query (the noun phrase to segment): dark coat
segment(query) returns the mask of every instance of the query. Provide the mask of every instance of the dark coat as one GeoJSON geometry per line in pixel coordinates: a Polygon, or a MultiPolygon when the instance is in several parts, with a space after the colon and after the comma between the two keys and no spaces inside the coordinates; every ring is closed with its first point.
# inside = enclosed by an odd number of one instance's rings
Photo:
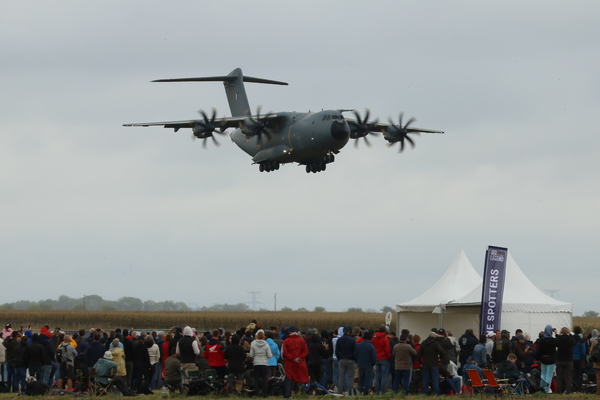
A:
{"type": "Polygon", "coordinates": [[[443,359],[447,357],[444,350],[436,339],[435,337],[427,337],[421,344],[417,353],[417,357],[421,362],[422,366],[427,367],[438,367],[438,358],[443,359]]]}
{"type": "Polygon", "coordinates": [[[355,354],[356,359],[358,367],[364,369],[368,368],[372,368],[377,362],[377,358],[376,349],[374,345],[369,341],[364,340],[356,345],[355,354]]]}
{"type": "Polygon", "coordinates": [[[560,334],[555,339],[555,344],[557,348],[556,356],[556,360],[562,362],[573,362],[573,347],[577,342],[573,335],[564,335],[560,334]]]}

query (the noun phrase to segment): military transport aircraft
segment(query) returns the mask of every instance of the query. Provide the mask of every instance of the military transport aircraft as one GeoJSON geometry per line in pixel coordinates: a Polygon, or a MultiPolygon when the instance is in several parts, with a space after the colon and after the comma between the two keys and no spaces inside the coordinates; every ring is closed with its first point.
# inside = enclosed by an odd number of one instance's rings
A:
{"type": "Polygon", "coordinates": [[[303,113],[297,112],[282,112],[261,114],[260,106],[255,115],[251,114],[249,103],[245,91],[244,82],[283,85],[288,85],[284,82],[244,76],[239,67],[226,76],[154,80],[159,82],[223,81],[232,117],[217,118],[215,108],[210,116],[203,111],[199,111],[202,118],[183,121],[140,123],[124,124],[124,126],[162,126],[166,128],[173,128],[175,132],[182,128],[191,128],[194,138],[204,139],[203,146],[206,147],[206,142],[209,137],[218,145],[214,134],[226,134],[228,128],[234,128],[230,135],[232,141],[253,158],[253,163],[259,165],[259,170],[268,172],[278,170],[281,164],[295,162],[306,167],[306,172],[319,172],[325,170],[327,164],[333,162],[337,153],[352,139],[356,140],[355,147],[361,137],[370,146],[367,136],[382,133],[389,146],[399,143],[399,152],[403,152],[406,141],[414,148],[414,141],[408,134],[433,133],[443,133],[443,131],[415,128],[410,126],[416,119],[410,118],[403,126],[403,114],[400,113],[398,125],[389,118],[389,124],[381,123],[377,120],[369,121],[370,113],[367,109],[363,119],[357,111],[342,109],[303,113]],[[357,120],[346,119],[342,113],[352,111],[357,120]]]}

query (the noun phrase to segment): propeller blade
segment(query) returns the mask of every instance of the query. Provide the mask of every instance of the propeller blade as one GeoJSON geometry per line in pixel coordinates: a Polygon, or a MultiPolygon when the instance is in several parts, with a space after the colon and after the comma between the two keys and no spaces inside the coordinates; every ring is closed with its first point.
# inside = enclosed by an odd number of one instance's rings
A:
{"type": "Polygon", "coordinates": [[[404,127],[403,128],[403,129],[407,129],[409,125],[410,125],[417,120],[415,119],[417,118],[411,117],[404,127]]]}

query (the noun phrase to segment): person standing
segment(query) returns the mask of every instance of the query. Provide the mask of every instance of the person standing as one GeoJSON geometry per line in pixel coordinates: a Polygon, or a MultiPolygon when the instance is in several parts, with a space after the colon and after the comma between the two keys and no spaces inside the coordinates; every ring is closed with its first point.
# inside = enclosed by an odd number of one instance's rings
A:
{"type": "Polygon", "coordinates": [[[352,335],[352,330],[350,326],[345,326],[343,329],[343,336],[339,337],[336,343],[335,352],[338,360],[339,374],[337,385],[338,385],[338,393],[346,393],[353,387],[354,376],[356,365],[355,351],[356,349],[356,342],[352,335]]]}
{"type": "Polygon", "coordinates": [[[583,329],[579,326],[574,326],[574,338],[576,342],[573,348],[573,384],[577,391],[580,391],[581,386],[582,382],[582,378],[583,368],[586,356],[586,349],[585,342],[583,339],[583,329]]]}
{"type": "Polygon", "coordinates": [[[292,384],[303,383],[309,383],[309,377],[306,362],[306,358],[308,354],[308,348],[303,338],[299,335],[298,330],[294,325],[288,328],[289,336],[283,341],[282,351],[284,362],[285,373],[286,377],[284,383],[284,398],[291,398],[292,384]]]}
{"type": "MultiPolygon", "coordinates": [[[[175,353],[179,354],[179,358],[181,363],[181,368],[187,377],[189,371],[197,371],[198,369],[196,362],[200,355],[200,348],[197,341],[193,338],[193,332],[191,327],[187,326],[183,330],[183,336],[175,343],[175,353]]],[[[170,342],[171,342],[169,350],[170,351],[175,336],[170,342]]]]}
{"type": "Polygon", "coordinates": [[[376,394],[385,394],[387,390],[387,378],[389,370],[391,355],[390,342],[386,334],[386,329],[385,325],[381,325],[378,330],[374,335],[372,343],[375,348],[377,356],[374,390],[376,394]]]}
{"type": "Polygon", "coordinates": [[[556,364],[556,348],[555,339],[553,336],[553,332],[555,332],[551,325],[547,325],[544,330],[543,337],[539,339],[535,355],[535,358],[541,362],[541,388],[547,393],[551,393],[551,389],[550,386],[556,364]]]}
{"type": "MultiPolygon", "coordinates": [[[[596,346],[600,346],[600,339],[596,335],[595,340],[591,341],[590,342],[589,351],[588,355],[591,357],[593,351],[596,346]]],[[[600,361],[594,361],[593,363],[593,367],[595,372],[596,382],[600,382],[600,361]]],[[[600,385],[596,384],[596,394],[600,396],[600,385]]]]}
{"type": "MultiPolygon", "coordinates": [[[[224,354],[225,348],[220,340],[220,333],[218,329],[212,330],[212,336],[204,347],[204,351],[203,356],[208,362],[209,366],[216,371],[220,379],[223,379],[227,374],[227,363],[224,354]]],[[[264,336],[264,330],[263,333],[264,336]]]]}
{"type": "Polygon", "coordinates": [[[233,379],[230,378],[230,389],[235,389],[238,393],[242,391],[244,383],[245,360],[247,355],[245,350],[241,344],[240,346],[240,335],[234,334],[231,338],[231,343],[227,346],[224,354],[227,361],[227,366],[230,377],[233,376],[233,379]]]}
{"type": "Polygon", "coordinates": [[[154,337],[151,335],[147,335],[145,342],[148,349],[150,364],[151,365],[150,372],[149,388],[152,390],[159,388],[158,385],[158,381],[154,382],[155,373],[156,369],[160,367],[160,350],[158,345],[154,341],[154,337]]]}
{"type": "MultiPolygon", "coordinates": [[[[15,376],[15,365],[13,357],[13,353],[14,349],[20,341],[20,331],[11,331],[10,336],[2,339],[4,339],[2,344],[5,349],[5,357],[6,377],[5,382],[12,382],[12,388],[13,392],[17,392],[16,381],[15,376]]],[[[10,324],[7,324],[7,327],[10,327],[10,324]]],[[[4,331],[3,334],[4,337],[4,331]]]]}
{"type": "Polygon", "coordinates": [[[146,395],[153,394],[149,387],[151,379],[151,369],[150,358],[148,350],[150,347],[143,336],[139,336],[134,348],[134,375],[133,384],[136,388],[138,395],[142,394],[146,395]]]}
{"type": "Polygon", "coordinates": [[[359,373],[358,382],[358,391],[364,395],[368,395],[373,379],[373,369],[377,362],[377,354],[375,346],[371,342],[371,333],[368,331],[363,331],[363,340],[359,343],[356,344],[355,355],[359,373]]]}
{"type": "MultiPolygon", "coordinates": [[[[28,336],[22,336],[13,350],[14,375],[13,392],[22,393],[25,391],[28,365],[29,364],[28,357],[28,351],[31,345],[28,345],[28,336]],[[15,386],[17,390],[14,390],[15,386]]],[[[36,367],[38,363],[38,355],[34,355],[35,360],[32,360],[33,369],[30,369],[30,375],[38,378],[39,375],[41,379],[41,374],[36,367]]]]}
{"type": "Polygon", "coordinates": [[[572,393],[573,374],[573,346],[575,346],[576,342],[575,338],[571,334],[569,328],[564,327],[560,329],[560,334],[555,339],[555,344],[557,348],[556,357],[556,368],[557,392],[560,394],[564,393],[568,394],[572,393]]]}
{"type": "Polygon", "coordinates": [[[273,357],[269,344],[265,340],[265,332],[261,329],[256,332],[255,338],[252,342],[248,356],[253,360],[255,397],[259,395],[259,393],[264,397],[268,397],[268,384],[267,379],[269,358],[273,357]]]}
{"type": "MultiPolygon", "coordinates": [[[[438,396],[440,395],[440,379],[438,363],[438,359],[444,359],[446,356],[442,348],[436,339],[436,333],[431,332],[428,337],[421,345],[417,353],[417,358],[421,360],[422,380],[422,392],[426,395],[429,391],[429,384],[431,383],[433,393],[438,396]]],[[[461,339],[461,358],[462,356],[462,337],[461,339]]]]}
{"type": "Polygon", "coordinates": [[[467,360],[473,353],[475,346],[480,342],[474,335],[473,329],[469,328],[465,332],[459,339],[460,351],[459,359],[460,363],[459,374],[460,374],[463,365],[465,365],[467,360]]]}
{"type": "Polygon", "coordinates": [[[417,352],[415,350],[407,341],[408,336],[406,334],[402,334],[398,343],[394,346],[393,353],[395,364],[394,362],[395,371],[394,369],[395,376],[393,389],[394,393],[398,393],[400,384],[405,395],[407,395],[412,376],[413,358],[417,356],[417,352]]]}
{"type": "Polygon", "coordinates": [[[115,338],[112,343],[110,352],[112,353],[112,361],[117,364],[117,370],[114,379],[115,381],[120,380],[129,391],[129,389],[126,384],[126,380],[127,374],[124,349],[119,346],[120,342],[119,339],[115,338]]]}
{"type": "Polygon", "coordinates": [[[77,356],[77,352],[74,346],[70,344],[71,342],[71,335],[65,334],[63,338],[63,343],[59,346],[60,353],[59,351],[60,356],[57,355],[57,362],[59,363],[60,375],[57,385],[58,389],[62,389],[65,379],[67,384],[67,389],[73,388],[73,380],[75,379],[74,366],[74,361],[77,356]]]}
{"type": "Polygon", "coordinates": [[[265,333],[266,341],[270,348],[273,355],[269,360],[268,367],[268,373],[269,379],[274,378],[277,372],[277,367],[281,353],[280,348],[277,343],[274,339],[274,335],[272,330],[265,333]]]}
{"type": "Polygon", "coordinates": [[[487,364],[487,353],[485,345],[487,339],[486,335],[480,335],[479,339],[479,343],[475,347],[472,356],[476,361],[478,365],[482,368],[486,368],[487,364]]]}
{"type": "Polygon", "coordinates": [[[323,360],[326,355],[326,350],[324,345],[322,344],[320,336],[315,333],[311,335],[311,341],[308,346],[309,352],[307,359],[307,366],[309,374],[310,382],[312,383],[321,381],[323,370],[323,360]]]}

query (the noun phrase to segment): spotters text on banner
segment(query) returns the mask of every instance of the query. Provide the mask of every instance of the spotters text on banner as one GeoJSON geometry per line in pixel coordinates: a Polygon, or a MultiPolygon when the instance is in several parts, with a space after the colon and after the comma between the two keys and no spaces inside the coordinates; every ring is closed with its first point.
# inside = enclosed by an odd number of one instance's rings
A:
{"type": "Polygon", "coordinates": [[[480,320],[480,334],[485,335],[500,329],[501,319],[502,305],[505,277],[506,265],[508,249],[502,247],[488,246],[486,253],[482,291],[482,298],[480,320]]]}

